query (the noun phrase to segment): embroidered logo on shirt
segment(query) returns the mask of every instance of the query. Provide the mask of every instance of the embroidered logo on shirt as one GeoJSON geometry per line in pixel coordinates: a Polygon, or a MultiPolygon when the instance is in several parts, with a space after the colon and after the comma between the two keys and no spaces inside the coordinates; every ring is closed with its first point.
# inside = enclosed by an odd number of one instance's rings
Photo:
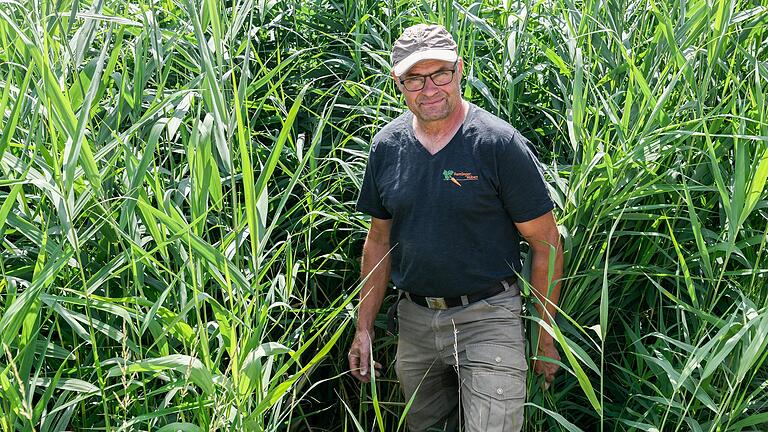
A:
{"type": "Polygon", "coordinates": [[[475,175],[470,172],[456,172],[452,170],[444,170],[442,174],[443,174],[443,181],[450,181],[461,188],[461,182],[466,181],[477,181],[480,177],[477,175],[475,175]]]}

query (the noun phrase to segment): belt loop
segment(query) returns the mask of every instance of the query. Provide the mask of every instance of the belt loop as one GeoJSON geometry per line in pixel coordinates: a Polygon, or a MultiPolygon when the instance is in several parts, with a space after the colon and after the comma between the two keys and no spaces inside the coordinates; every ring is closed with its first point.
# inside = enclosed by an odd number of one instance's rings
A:
{"type": "Polygon", "coordinates": [[[502,280],[501,283],[504,288],[505,291],[508,291],[510,289],[510,285],[506,280],[502,280]]]}
{"type": "Polygon", "coordinates": [[[467,295],[463,295],[461,296],[460,296],[463,307],[464,306],[468,305],[470,303],[467,295]]]}

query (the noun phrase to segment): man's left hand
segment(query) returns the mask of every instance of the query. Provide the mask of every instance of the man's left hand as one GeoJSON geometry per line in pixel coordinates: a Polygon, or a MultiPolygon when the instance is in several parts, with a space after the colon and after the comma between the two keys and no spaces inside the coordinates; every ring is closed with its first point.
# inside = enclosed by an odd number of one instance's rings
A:
{"type": "MultiPolygon", "coordinates": [[[[534,363],[534,373],[543,375],[545,379],[545,389],[548,389],[552,382],[557,371],[560,367],[556,364],[545,360],[536,360],[534,363]]],[[[548,357],[555,360],[560,361],[560,356],[552,340],[551,339],[547,341],[543,340],[539,341],[539,345],[537,351],[537,357],[548,357]]]]}

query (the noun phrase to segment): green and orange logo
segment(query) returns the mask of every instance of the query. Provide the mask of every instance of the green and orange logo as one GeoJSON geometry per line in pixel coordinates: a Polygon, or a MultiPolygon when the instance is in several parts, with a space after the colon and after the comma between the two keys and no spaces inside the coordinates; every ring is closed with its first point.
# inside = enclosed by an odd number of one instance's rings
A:
{"type": "Polygon", "coordinates": [[[480,177],[470,172],[456,172],[452,170],[444,170],[442,174],[444,181],[450,181],[461,188],[461,182],[468,181],[477,181],[480,177]]]}

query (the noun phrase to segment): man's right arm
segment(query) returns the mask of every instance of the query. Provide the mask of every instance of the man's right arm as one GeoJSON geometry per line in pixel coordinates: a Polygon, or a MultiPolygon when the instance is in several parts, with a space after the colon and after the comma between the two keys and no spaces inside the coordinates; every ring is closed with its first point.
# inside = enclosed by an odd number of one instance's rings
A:
{"type": "MultiPolygon", "coordinates": [[[[366,383],[370,381],[370,363],[372,343],[374,339],[374,323],[384,298],[390,277],[390,242],[391,220],[372,218],[370,228],[363,247],[362,268],[362,276],[366,281],[360,293],[360,302],[358,310],[358,317],[355,336],[348,354],[351,373],[361,381],[366,383]]],[[[377,363],[376,368],[381,367],[377,363]]]]}

